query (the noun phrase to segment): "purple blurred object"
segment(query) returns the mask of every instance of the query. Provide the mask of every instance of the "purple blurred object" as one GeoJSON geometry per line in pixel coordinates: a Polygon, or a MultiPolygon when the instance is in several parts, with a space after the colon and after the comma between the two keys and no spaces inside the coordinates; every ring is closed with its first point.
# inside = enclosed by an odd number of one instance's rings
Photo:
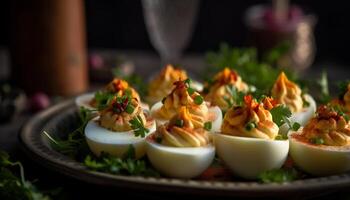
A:
{"type": "Polygon", "coordinates": [[[29,107],[31,111],[36,112],[44,109],[50,106],[50,100],[48,96],[44,93],[42,92],[38,92],[36,93],[30,97],[29,102],[29,107]]]}
{"type": "Polygon", "coordinates": [[[99,54],[93,53],[95,54],[90,54],[89,57],[89,66],[93,69],[100,69],[104,67],[104,59],[99,54]]]}
{"type": "Polygon", "coordinates": [[[277,19],[271,6],[257,5],[247,9],[245,16],[245,23],[249,30],[249,41],[250,45],[257,47],[260,55],[262,55],[270,50],[284,42],[290,43],[290,49],[277,63],[279,66],[291,68],[296,71],[302,71],[308,68],[313,62],[315,55],[316,47],[314,35],[314,27],[317,20],[316,16],[309,14],[305,14],[301,8],[297,6],[291,6],[289,9],[285,19],[281,20],[277,19]]]}

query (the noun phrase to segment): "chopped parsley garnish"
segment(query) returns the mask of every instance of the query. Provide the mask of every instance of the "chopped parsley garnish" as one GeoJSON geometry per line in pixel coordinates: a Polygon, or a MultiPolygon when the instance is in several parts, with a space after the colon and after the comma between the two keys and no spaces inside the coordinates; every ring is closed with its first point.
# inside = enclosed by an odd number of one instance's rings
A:
{"type": "Polygon", "coordinates": [[[135,108],[133,107],[135,106],[133,106],[129,104],[128,104],[125,110],[128,114],[132,114],[133,113],[135,108]]]}
{"type": "Polygon", "coordinates": [[[166,99],[166,97],[164,97],[161,101],[163,105],[166,99]]]}
{"type": "Polygon", "coordinates": [[[189,95],[191,95],[195,93],[195,90],[194,89],[189,87],[188,89],[187,87],[187,93],[188,91],[189,95]]]}
{"type": "Polygon", "coordinates": [[[302,95],[303,107],[306,108],[310,106],[310,102],[306,100],[304,95],[302,95]]]}
{"type": "Polygon", "coordinates": [[[255,126],[257,126],[255,122],[249,122],[245,125],[245,129],[248,131],[250,131],[255,128],[257,127],[255,126]]]}
{"type": "Polygon", "coordinates": [[[311,137],[310,142],[317,145],[321,145],[324,144],[324,140],[321,138],[312,138],[311,137]]]}
{"type": "Polygon", "coordinates": [[[227,103],[229,107],[236,106],[242,106],[243,104],[245,93],[242,92],[237,90],[237,88],[232,85],[229,85],[225,87],[226,91],[229,93],[229,97],[224,97],[224,99],[227,103]]]}
{"type": "Polygon", "coordinates": [[[274,123],[276,123],[279,127],[285,123],[287,118],[289,118],[292,114],[290,110],[287,106],[283,105],[279,105],[271,109],[270,112],[272,116],[274,123]]]}
{"type": "Polygon", "coordinates": [[[141,138],[145,137],[146,133],[150,132],[149,131],[149,129],[147,129],[144,125],[141,117],[140,116],[136,116],[138,117],[135,117],[129,121],[130,125],[133,130],[136,137],[140,136],[141,138]]]}
{"type": "Polygon", "coordinates": [[[115,95],[113,93],[101,91],[97,91],[99,92],[96,92],[94,98],[96,102],[96,106],[98,110],[102,110],[105,109],[114,98],[115,95]]]}
{"type": "Polygon", "coordinates": [[[210,131],[212,128],[212,122],[208,121],[209,122],[205,122],[204,125],[204,129],[207,129],[205,130],[210,131]]]}
{"type": "Polygon", "coordinates": [[[155,140],[157,143],[161,143],[162,141],[162,137],[157,135],[155,138],[155,140]]]}
{"type": "Polygon", "coordinates": [[[289,137],[285,134],[278,134],[275,138],[275,140],[287,140],[288,138],[289,137]]]}
{"type": "Polygon", "coordinates": [[[115,113],[119,114],[125,111],[126,112],[130,114],[133,113],[134,109],[135,109],[134,106],[131,105],[131,97],[129,95],[125,95],[121,97],[116,97],[116,101],[112,104],[112,109],[115,113]]]}
{"type": "Polygon", "coordinates": [[[195,95],[194,102],[195,104],[200,105],[204,102],[204,100],[202,96],[201,95],[197,95],[196,97],[195,95]]]}
{"type": "Polygon", "coordinates": [[[346,113],[348,112],[346,108],[342,106],[338,105],[327,105],[333,110],[336,112],[337,112],[337,114],[343,117],[344,117],[344,119],[348,122],[350,120],[350,116],[347,114],[346,113]]]}
{"type": "Polygon", "coordinates": [[[338,98],[341,99],[343,99],[345,94],[346,94],[346,93],[348,89],[348,84],[350,84],[350,80],[345,80],[347,81],[343,81],[338,84],[339,92],[338,98]]]}
{"type": "Polygon", "coordinates": [[[88,155],[84,161],[84,165],[88,167],[91,170],[109,173],[114,174],[135,175],[148,176],[160,176],[156,171],[149,167],[145,160],[140,160],[135,159],[135,150],[133,146],[129,145],[128,151],[124,155],[122,158],[115,157],[107,154],[103,153],[97,158],[93,156],[88,155]]]}
{"type": "Polygon", "coordinates": [[[51,198],[45,194],[39,191],[34,184],[26,180],[24,174],[24,168],[19,161],[14,162],[10,160],[10,156],[5,152],[0,150],[0,199],[15,199],[46,200],[50,200],[51,198]],[[19,168],[19,176],[12,172],[14,170],[19,168]]]}
{"type": "Polygon", "coordinates": [[[291,168],[292,169],[275,169],[266,171],[260,174],[258,178],[261,182],[266,183],[278,183],[289,182],[297,179],[298,177],[298,173],[295,169],[291,168]]]}
{"type": "Polygon", "coordinates": [[[56,150],[64,154],[74,158],[79,158],[84,156],[89,150],[88,151],[88,146],[86,142],[84,134],[84,130],[88,122],[94,117],[93,112],[93,110],[90,110],[83,107],[80,108],[79,117],[79,127],[70,133],[68,135],[66,139],[55,138],[45,131],[43,131],[43,133],[49,140],[52,147],[56,150]]]}
{"type": "Polygon", "coordinates": [[[185,122],[181,119],[177,119],[175,122],[175,126],[179,127],[183,127],[184,123],[185,122]]]}
{"type": "Polygon", "coordinates": [[[187,84],[188,87],[190,87],[190,85],[192,81],[192,80],[188,78],[188,79],[185,80],[184,83],[187,84]]]}

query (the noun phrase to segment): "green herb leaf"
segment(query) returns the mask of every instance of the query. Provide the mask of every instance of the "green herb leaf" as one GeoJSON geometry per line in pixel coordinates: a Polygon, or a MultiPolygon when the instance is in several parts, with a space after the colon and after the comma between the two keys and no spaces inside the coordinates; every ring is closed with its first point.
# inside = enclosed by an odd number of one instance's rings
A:
{"type": "Polygon", "coordinates": [[[276,183],[289,182],[297,179],[298,178],[298,174],[296,170],[294,169],[276,169],[272,170],[266,171],[259,175],[258,179],[262,182],[265,183],[276,183]]]}
{"type": "Polygon", "coordinates": [[[117,68],[112,69],[112,74],[113,72],[114,77],[122,79],[129,83],[129,84],[137,90],[141,97],[142,96],[146,96],[148,91],[147,90],[148,86],[140,75],[136,74],[133,73],[133,74],[128,75],[122,72],[119,67],[115,67],[117,68]]]}
{"type": "Polygon", "coordinates": [[[292,126],[292,130],[294,131],[298,131],[301,126],[299,123],[295,122],[292,126]]]}
{"type": "Polygon", "coordinates": [[[134,134],[137,138],[139,136],[143,138],[143,136],[144,138],[147,132],[148,134],[149,130],[150,129],[145,128],[141,117],[140,116],[136,116],[138,117],[135,117],[129,121],[130,125],[134,132],[134,134]]]}
{"type": "Polygon", "coordinates": [[[94,117],[93,110],[90,110],[83,107],[81,107],[79,114],[79,127],[72,132],[68,134],[68,137],[63,139],[57,138],[52,137],[50,134],[45,131],[43,131],[43,133],[49,140],[52,147],[56,150],[60,152],[73,158],[80,159],[84,158],[87,154],[89,151],[88,145],[87,145],[84,134],[84,130],[88,122],[94,117]]]}
{"type": "Polygon", "coordinates": [[[184,123],[185,122],[181,119],[177,119],[175,122],[175,126],[179,127],[183,127],[184,123]]]}
{"type": "Polygon", "coordinates": [[[188,85],[189,88],[190,86],[190,85],[192,81],[192,80],[188,78],[189,79],[187,79],[183,82],[188,85]]]}
{"type": "Polygon", "coordinates": [[[156,142],[160,144],[162,141],[162,137],[160,136],[156,136],[155,139],[156,142]]]}
{"type": "Polygon", "coordinates": [[[98,110],[102,110],[106,108],[109,104],[112,99],[113,101],[113,99],[115,95],[109,92],[97,91],[99,92],[96,92],[94,97],[96,102],[97,108],[98,110]]]}
{"type": "Polygon", "coordinates": [[[242,106],[243,104],[245,93],[242,92],[237,90],[233,85],[229,85],[225,87],[226,91],[228,92],[230,96],[228,98],[224,98],[224,99],[230,107],[235,106],[242,106]]]}
{"type": "Polygon", "coordinates": [[[18,162],[13,162],[8,159],[10,159],[9,155],[5,152],[0,150],[0,199],[22,199],[45,200],[49,200],[50,197],[41,192],[30,182],[25,180],[24,173],[24,169],[21,163],[17,161],[18,162]],[[12,173],[13,167],[19,167],[20,177],[18,177],[12,173]]]}
{"type": "Polygon", "coordinates": [[[114,174],[131,175],[149,176],[153,176],[157,177],[160,175],[154,169],[150,167],[146,161],[142,159],[137,159],[139,160],[134,159],[135,149],[131,146],[128,151],[123,158],[114,157],[105,153],[102,153],[99,158],[95,158],[91,156],[87,156],[83,164],[91,170],[97,171],[114,174]]]}
{"type": "Polygon", "coordinates": [[[126,107],[125,111],[129,114],[132,114],[133,113],[135,108],[131,105],[129,103],[126,107]]]}
{"type": "MultiPolygon", "coordinates": [[[[280,72],[279,65],[275,62],[281,54],[272,53],[275,55],[273,56],[269,56],[270,58],[263,61],[258,60],[257,50],[254,48],[233,48],[226,44],[221,44],[218,52],[208,52],[206,55],[206,62],[208,66],[204,72],[204,76],[210,77],[214,74],[228,66],[229,67],[237,71],[245,82],[246,82],[250,85],[254,85],[259,92],[263,93],[268,94],[276,79],[280,72]]],[[[297,78],[295,73],[293,73],[284,69],[288,76],[291,80],[295,80],[297,78]]],[[[274,52],[279,52],[280,50],[274,52]]]]}
{"type": "Polygon", "coordinates": [[[324,144],[324,140],[321,138],[314,138],[310,139],[310,142],[317,145],[321,145],[324,144]]]}
{"type": "Polygon", "coordinates": [[[248,131],[250,131],[255,128],[256,128],[256,123],[254,122],[249,122],[245,125],[245,129],[248,131]]]}
{"type": "Polygon", "coordinates": [[[164,97],[161,102],[162,102],[163,105],[166,99],[166,97],[164,97]]]}
{"type": "Polygon", "coordinates": [[[204,129],[207,129],[205,130],[210,131],[212,128],[212,122],[210,121],[206,122],[204,124],[204,129]]]}
{"type": "Polygon", "coordinates": [[[271,109],[270,112],[272,116],[274,123],[276,123],[279,127],[285,123],[290,121],[288,119],[292,114],[288,107],[284,105],[280,105],[271,109]]]}
{"type": "Polygon", "coordinates": [[[189,87],[188,89],[187,87],[187,91],[189,95],[191,95],[195,93],[195,90],[194,89],[189,87]]]}
{"type": "Polygon", "coordinates": [[[202,104],[204,100],[202,96],[201,95],[197,95],[196,97],[195,95],[194,102],[195,104],[200,105],[202,104]]]}
{"type": "Polygon", "coordinates": [[[278,134],[275,138],[275,140],[287,140],[288,138],[288,136],[284,134],[278,134]]]}

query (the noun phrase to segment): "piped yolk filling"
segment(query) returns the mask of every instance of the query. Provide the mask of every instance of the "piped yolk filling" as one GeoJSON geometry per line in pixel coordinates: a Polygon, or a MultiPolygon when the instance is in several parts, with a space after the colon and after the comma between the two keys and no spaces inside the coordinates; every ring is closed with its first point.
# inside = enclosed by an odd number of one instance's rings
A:
{"type": "Polygon", "coordinates": [[[263,104],[259,103],[255,100],[250,95],[244,97],[244,105],[241,107],[234,107],[229,109],[225,115],[221,130],[223,134],[231,135],[235,136],[248,137],[268,139],[274,139],[278,134],[279,129],[277,125],[273,122],[271,113],[266,109],[265,109],[263,104]]]}
{"type": "Polygon", "coordinates": [[[289,80],[288,79],[284,72],[282,72],[279,76],[274,85],[271,92],[272,96],[278,103],[283,104],[284,104],[289,107],[289,108],[293,113],[302,111],[303,107],[303,102],[301,89],[293,82],[289,80]]]}

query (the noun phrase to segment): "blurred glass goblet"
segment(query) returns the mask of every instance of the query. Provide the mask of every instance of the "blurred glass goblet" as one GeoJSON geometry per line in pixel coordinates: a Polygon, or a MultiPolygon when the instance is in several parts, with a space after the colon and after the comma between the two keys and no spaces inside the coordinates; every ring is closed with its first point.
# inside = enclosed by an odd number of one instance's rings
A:
{"type": "Polygon", "coordinates": [[[193,27],[197,13],[199,0],[142,0],[143,9],[146,26],[152,44],[159,54],[161,58],[161,64],[172,63],[179,63],[182,52],[190,40],[193,31],[193,27]]]}

